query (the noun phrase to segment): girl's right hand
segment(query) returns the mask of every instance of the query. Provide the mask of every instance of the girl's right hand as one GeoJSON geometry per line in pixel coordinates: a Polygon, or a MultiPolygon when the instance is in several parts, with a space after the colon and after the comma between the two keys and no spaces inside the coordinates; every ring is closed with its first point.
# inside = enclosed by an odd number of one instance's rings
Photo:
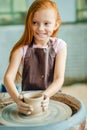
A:
{"type": "Polygon", "coordinates": [[[28,115],[30,115],[33,110],[33,107],[28,104],[26,104],[23,100],[23,95],[19,95],[18,98],[17,104],[18,108],[18,111],[23,114],[28,115]]]}
{"type": "Polygon", "coordinates": [[[49,104],[49,97],[48,97],[44,94],[43,93],[44,99],[41,104],[41,106],[43,110],[44,111],[48,110],[49,104]]]}

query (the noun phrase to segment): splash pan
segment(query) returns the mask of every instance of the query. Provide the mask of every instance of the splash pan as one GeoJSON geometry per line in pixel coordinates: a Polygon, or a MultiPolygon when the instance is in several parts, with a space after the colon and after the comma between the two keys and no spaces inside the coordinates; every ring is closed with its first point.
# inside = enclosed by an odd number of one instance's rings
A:
{"type": "Polygon", "coordinates": [[[15,103],[10,105],[9,105],[2,110],[1,116],[1,120],[2,124],[9,126],[23,126],[21,125],[26,126],[36,126],[45,125],[60,121],[67,119],[71,116],[72,112],[71,108],[67,105],[61,102],[56,101],[52,100],[50,102],[49,109],[46,111],[36,115],[24,116],[26,115],[20,114],[17,110],[17,105],[15,103]]]}
{"type": "Polygon", "coordinates": [[[4,126],[8,126],[7,128],[9,129],[12,125],[12,129],[15,130],[15,126],[16,128],[16,130],[20,130],[18,129],[24,130],[25,127],[26,129],[27,130],[40,130],[38,129],[45,130],[64,130],[73,130],[78,128],[78,130],[83,130],[85,127],[86,113],[86,109],[83,103],[83,102],[72,96],[64,93],[57,93],[56,95],[51,98],[49,107],[48,111],[41,113],[36,115],[26,116],[22,114],[21,114],[17,111],[17,107],[15,103],[12,104],[5,107],[5,109],[4,107],[0,113],[0,123],[3,124],[3,129],[4,128],[5,128],[4,126]],[[19,126],[21,127],[18,127],[19,126]]]}

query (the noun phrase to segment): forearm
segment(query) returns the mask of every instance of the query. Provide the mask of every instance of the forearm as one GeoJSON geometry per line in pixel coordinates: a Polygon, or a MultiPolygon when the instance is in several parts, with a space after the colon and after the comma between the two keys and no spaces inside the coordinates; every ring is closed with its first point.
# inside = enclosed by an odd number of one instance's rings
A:
{"type": "Polygon", "coordinates": [[[49,97],[53,96],[55,94],[60,90],[63,84],[64,80],[65,70],[66,58],[67,54],[67,50],[66,46],[62,49],[60,50],[62,51],[58,51],[60,52],[56,54],[55,62],[54,73],[54,79],[51,85],[47,86],[49,87],[44,91],[44,94],[48,96],[49,97]]]}
{"type": "Polygon", "coordinates": [[[63,84],[64,80],[64,78],[58,78],[60,79],[55,79],[49,87],[48,85],[48,87],[43,93],[43,94],[48,96],[49,98],[57,93],[61,88],[63,84]]]}
{"type": "Polygon", "coordinates": [[[12,98],[15,102],[18,102],[18,99],[19,93],[16,88],[16,86],[13,79],[11,77],[7,76],[5,76],[4,81],[5,86],[8,92],[12,98]]]}

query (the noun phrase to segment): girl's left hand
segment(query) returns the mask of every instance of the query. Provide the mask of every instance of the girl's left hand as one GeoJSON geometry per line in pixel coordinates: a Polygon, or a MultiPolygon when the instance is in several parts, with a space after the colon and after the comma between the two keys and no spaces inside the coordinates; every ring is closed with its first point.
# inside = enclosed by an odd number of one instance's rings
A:
{"type": "Polygon", "coordinates": [[[48,98],[45,94],[44,96],[44,99],[41,104],[42,110],[45,111],[48,109],[49,105],[49,96],[48,98]]]}

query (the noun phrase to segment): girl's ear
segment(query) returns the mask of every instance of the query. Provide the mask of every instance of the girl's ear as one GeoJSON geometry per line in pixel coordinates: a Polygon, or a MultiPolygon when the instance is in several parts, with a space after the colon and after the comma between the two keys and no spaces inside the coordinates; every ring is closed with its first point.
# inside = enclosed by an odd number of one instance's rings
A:
{"type": "Polygon", "coordinates": [[[59,28],[59,24],[60,23],[56,22],[54,29],[55,30],[59,28]]]}

